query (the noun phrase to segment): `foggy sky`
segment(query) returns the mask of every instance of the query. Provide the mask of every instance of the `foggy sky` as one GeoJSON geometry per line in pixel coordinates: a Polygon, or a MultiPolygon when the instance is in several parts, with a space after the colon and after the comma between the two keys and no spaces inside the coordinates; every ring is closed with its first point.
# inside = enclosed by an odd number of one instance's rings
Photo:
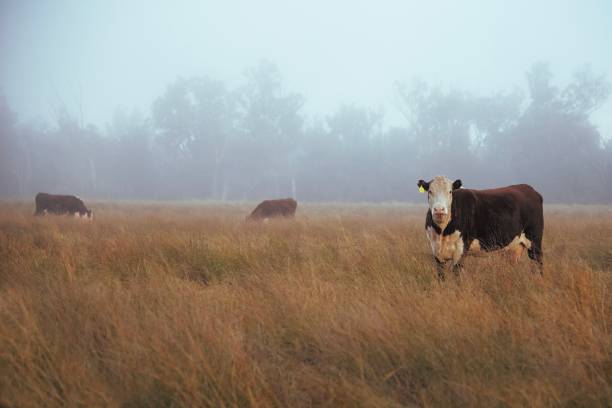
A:
{"type": "MultiPolygon", "coordinates": [[[[286,89],[304,94],[306,98],[305,113],[324,116],[331,113],[344,102],[385,109],[388,124],[404,124],[395,106],[394,83],[418,77],[433,84],[484,94],[524,85],[524,73],[534,61],[548,61],[558,84],[566,82],[574,70],[589,64],[595,73],[603,73],[612,81],[612,1],[379,1],[375,2],[314,0],[305,2],[275,0],[253,1],[183,1],[167,2],[110,0],[102,1],[54,0],[25,1],[0,0],[0,88],[22,121],[34,118],[50,119],[56,106],[63,104],[75,115],[82,107],[85,122],[104,127],[117,107],[149,114],[151,103],[176,78],[206,75],[233,85],[242,80],[245,69],[264,59],[276,63],[281,71],[286,89]]],[[[612,100],[592,117],[604,136],[612,138],[612,100]]]]}

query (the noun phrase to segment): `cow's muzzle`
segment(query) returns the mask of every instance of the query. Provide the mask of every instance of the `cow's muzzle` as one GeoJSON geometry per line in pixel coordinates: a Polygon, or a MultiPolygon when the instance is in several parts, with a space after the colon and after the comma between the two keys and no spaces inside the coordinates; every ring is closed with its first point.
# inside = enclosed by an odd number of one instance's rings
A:
{"type": "Polygon", "coordinates": [[[433,221],[437,224],[441,224],[445,223],[448,217],[448,212],[445,210],[440,210],[438,211],[434,210],[433,212],[432,210],[432,215],[433,221]]]}
{"type": "Polygon", "coordinates": [[[448,213],[448,211],[444,208],[438,207],[440,208],[434,208],[432,212],[433,216],[436,217],[445,217],[448,213]]]}

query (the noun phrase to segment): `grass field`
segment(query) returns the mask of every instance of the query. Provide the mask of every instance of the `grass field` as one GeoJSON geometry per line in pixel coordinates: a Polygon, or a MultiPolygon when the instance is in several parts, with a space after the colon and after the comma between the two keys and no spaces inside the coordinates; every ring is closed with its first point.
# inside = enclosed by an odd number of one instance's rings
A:
{"type": "Polygon", "coordinates": [[[424,207],[397,205],[300,205],[296,219],[255,225],[243,223],[248,205],[94,203],[95,219],[90,224],[66,217],[33,217],[33,203],[0,203],[0,395],[4,405],[17,407],[114,406],[443,406],[612,406],[612,209],[605,207],[547,207],[544,240],[545,276],[533,275],[526,255],[519,265],[511,265],[498,256],[466,259],[463,277],[438,283],[424,233],[424,207]]]}

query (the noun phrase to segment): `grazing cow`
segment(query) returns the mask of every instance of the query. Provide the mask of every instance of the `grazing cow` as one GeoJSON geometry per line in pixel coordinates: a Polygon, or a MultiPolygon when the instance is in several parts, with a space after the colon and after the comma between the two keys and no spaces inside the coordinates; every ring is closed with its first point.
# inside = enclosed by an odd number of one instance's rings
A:
{"type": "Polygon", "coordinates": [[[500,188],[484,190],[463,189],[461,180],[452,181],[441,175],[428,182],[419,179],[418,184],[420,192],[427,192],[429,207],[426,218],[425,228],[438,269],[438,277],[444,280],[444,264],[452,259],[453,269],[457,275],[462,266],[462,257],[469,251],[491,251],[501,249],[510,251],[517,261],[527,248],[529,258],[537,263],[541,275],[543,262],[542,241],[544,225],[542,196],[529,185],[521,184],[500,188]]]}
{"type": "Polygon", "coordinates": [[[93,212],[86,208],[82,200],[75,196],[69,195],[58,195],[43,193],[38,193],[35,198],[36,210],[35,215],[45,215],[46,213],[59,214],[57,215],[68,214],[73,215],[76,217],[86,217],[90,220],[93,216],[93,212]]]}
{"type": "Polygon", "coordinates": [[[285,199],[265,200],[260,203],[247,218],[247,221],[260,221],[275,217],[294,217],[297,206],[297,202],[291,198],[287,198],[285,199]]]}

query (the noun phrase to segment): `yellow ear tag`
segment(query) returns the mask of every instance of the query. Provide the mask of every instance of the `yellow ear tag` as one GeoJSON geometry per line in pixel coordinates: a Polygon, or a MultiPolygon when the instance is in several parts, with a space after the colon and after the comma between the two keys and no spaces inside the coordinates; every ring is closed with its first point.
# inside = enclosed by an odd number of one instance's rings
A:
{"type": "Polygon", "coordinates": [[[419,191],[420,193],[424,193],[425,191],[426,190],[422,187],[424,186],[419,186],[419,191]]]}

